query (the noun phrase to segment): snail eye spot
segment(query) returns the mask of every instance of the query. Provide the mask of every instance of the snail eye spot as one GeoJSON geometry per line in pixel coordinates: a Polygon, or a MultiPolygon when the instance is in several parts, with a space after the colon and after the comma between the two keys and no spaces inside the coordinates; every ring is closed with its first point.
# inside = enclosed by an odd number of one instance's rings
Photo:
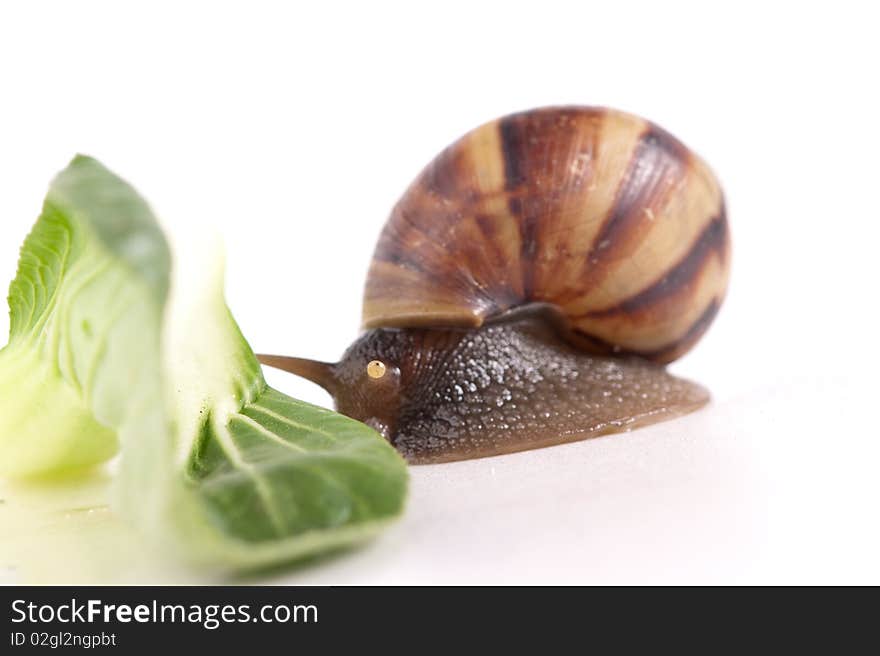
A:
{"type": "Polygon", "coordinates": [[[386,365],[382,362],[378,360],[372,360],[366,365],[367,373],[370,378],[376,379],[380,379],[385,375],[386,371],[386,365]]]}

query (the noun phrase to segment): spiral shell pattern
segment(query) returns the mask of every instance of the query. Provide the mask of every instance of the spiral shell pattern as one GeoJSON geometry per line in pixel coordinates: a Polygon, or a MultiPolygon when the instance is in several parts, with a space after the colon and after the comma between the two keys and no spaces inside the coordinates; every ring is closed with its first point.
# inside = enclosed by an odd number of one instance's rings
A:
{"type": "Polygon", "coordinates": [[[378,240],[366,285],[363,312],[364,327],[476,327],[506,311],[530,303],[547,303],[561,311],[576,342],[595,352],[627,352],[665,363],[685,353],[709,327],[724,297],[729,271],[729,236],[722,191],[710,169],[674,137],[649,121],[615,110],[585,107],[540,108],[506,117],[481,126],[448,147],[423,170],[395,206],[378,240]]]}

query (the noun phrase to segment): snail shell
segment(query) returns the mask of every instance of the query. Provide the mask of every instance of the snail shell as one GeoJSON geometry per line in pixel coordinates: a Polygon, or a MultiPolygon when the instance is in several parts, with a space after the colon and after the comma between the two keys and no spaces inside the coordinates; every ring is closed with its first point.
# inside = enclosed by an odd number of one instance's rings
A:
{"type": "Polygon", "coordinates": [[[363,310],[364,328],[441,326],[475,328],[510,309],[531,303],[547,304],[559,310],[572,341],[594,353],[626,352],[659,362],[670,362],[690,349],[713,321],[724,295],[729,273],[729,238],[722,191],[709,168],[677,139],[654,124],[617,110],[585,107],[540,108],[483,124],[447,148],[423,170],[394,208],[380,236],[366,282],[363,310]]]}

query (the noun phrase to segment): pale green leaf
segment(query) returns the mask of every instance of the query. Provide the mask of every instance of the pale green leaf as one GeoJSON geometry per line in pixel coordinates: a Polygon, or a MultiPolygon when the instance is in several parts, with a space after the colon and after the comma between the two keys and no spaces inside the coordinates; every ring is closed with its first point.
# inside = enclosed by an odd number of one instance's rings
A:
{"type": "Polygon", "coordinates": [[[148,206],[132,188],[91,158],[78,157],[53,181],[42,214],[22,250],[18,274],[10,289],[11,341],[0,353],[0,472],[15,475],[45,474],[99,463],[112,455],[119,439],[123,448],[117,483],[117,508],[152,536],[201,561],[232,569],[267,565],[343,546],[370,536],[401,513],[408,483],[404,461],[374,430],[341,415],[295,400],[267,387],[257,361],[223,301],[223,259],[218,257],[196,277],[178,280],[173,312],[167,298],[170,264],[167,245],[148,206]]]}

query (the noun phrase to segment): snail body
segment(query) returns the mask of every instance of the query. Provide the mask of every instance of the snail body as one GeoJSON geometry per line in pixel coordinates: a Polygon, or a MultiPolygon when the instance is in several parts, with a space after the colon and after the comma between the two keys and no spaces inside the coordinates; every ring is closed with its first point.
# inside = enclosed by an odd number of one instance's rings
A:
{"type": "Polygon", "coordinates": [[[260,356],[264,363],[298,373],[326,387],[340,412],[375,426],[412,462],[437,462],[505,453],[620,431],[694,410],[709,400],[704,388],[669,375],[662,366],[688,351],[708,328],[723,301],[729,270],[729,234],[721,189],[708,167],[675,138],[648,121],[614,110],[584,107],[543,108],[509,116],[478,127],[447,148],[424,169],[395,206],[379,238],[366,282],[363,312],[365,332],[334,365],[295,358],[260,356]]]}

